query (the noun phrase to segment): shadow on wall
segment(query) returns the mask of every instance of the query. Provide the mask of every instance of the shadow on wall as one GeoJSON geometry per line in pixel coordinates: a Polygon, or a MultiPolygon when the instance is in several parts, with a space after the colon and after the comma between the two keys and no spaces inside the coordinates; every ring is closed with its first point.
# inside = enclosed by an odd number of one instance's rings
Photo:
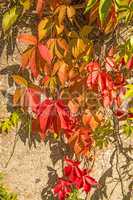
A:
{"type": "Polygon", "coordinates": [[[117,193],[120,197],[121,195],[121,200],[133,200],[131,199],[133,196],[133,173],[132,168],[133,158],[131,157],[130,156],[131,152],[133,149],[130,144],[129,146],[125,148],[121,142],[117,140],[117,142],[115,146],[115,148],[110,158],[110,165],[111,167],[106,170],[99,180],[100,188],[95,191],[91,197],[90,200],[103,200],[105,199],[110,200],[115,199],[111,197],[114,195],[116,196],[117,199],[117,193]],[[122,156],[125,160],[125,163],[121,162],[122,156]],[[118,188],[117,190],[117,186],[120,185],[120,189],[118,188]],[[111,193],[110,190],[108,192],[108,188],[111,188],[111,193]],[[114,171],[116,171],[115,175],[114,172],[114,171]],[[108,178],[110,178],[109,180],[108,182],[108,178]]]}

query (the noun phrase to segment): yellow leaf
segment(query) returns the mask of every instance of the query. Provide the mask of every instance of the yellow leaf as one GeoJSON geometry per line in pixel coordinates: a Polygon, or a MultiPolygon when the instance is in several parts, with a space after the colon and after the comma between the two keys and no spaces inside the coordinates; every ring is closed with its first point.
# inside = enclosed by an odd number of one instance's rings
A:
{"type": "Polygon", "coordinates": [[[29,10],[31,5],[31,1],[29,0],[21,0],[20,3],[24,8],[25,10],[29,10]]]}
{"type": "Polygon", "coordinates": [[[52,55],[53,58],[55,55],[55,51],[56,39],[49,39],[47,43],[47,46],[50,51],[50,52],[52,55]]]}
{"type": "Polygon", "coordinates": [[[72,6],[67,6],[67,16],[70,20],[74,15],[75,17],[76,12],[74,7],[72,6]]]}
{"type": "Polygon", "coordinates": [[[74,32],[76,31],[73,31],[69,32],[68,36],[71,38],[76,38],[74,39],[78,38],[78,33],[74,32]]]}
{"type": "MultiPolygon", "coordinates": [[[[60,38],[58,39],[57,40],[57,48],[60,52],[61,53],[61,57],[64,56],[66,56],[68,49],[68,45],[65,39],[60,38]]],[[[55,53],[56,53],[56,52],[55,51],[55,53]]]]}
{"type": "Polygon", "coordinates": [[[72,48],[72,53],[75,58],[77,58],[80,54],[84,52],[85,50],[86,45],[82,39],[78,38],[79,39],[72,41],[74,42],[72,48]]]}
{"type": "Polygon", "coordinates": [[[17,7],[15,6],[13,7],[4,13],[2,21],[2,27],[4,31],[5,32],[9,30],[14,24],[16,22],[19,15],[19,13],[17,11],[17,7]]]}
{"type": "Polygon", "coordinates": [[[56,13],[58,13],[58,17],[59,25],[62,24],[66,15],[66,7],[67,9],[66,5],[62,5],[60,6],[56,9],[56,13]]]}
{"type": "Polygon", "coordinates": [[[64,26],[62,25],[58,25],[54,26],[56,27],[57,34],[61,34],[63,32],[64,28],[64,26]]]}
{"type": "Polygon", "coordinates": [[[54,48],[55,52],[54,50],[56,56],[59,58],[62,58],[63,56],[63,51],[57,43],[56,41],[55,50],[54,48]]]}
{"type": "Polygon", "coordinates": [[[49,18],[45,18],[41,20],[38,26],[38,29],[39,41],[43,39],[46,35],[48,31],[47,26],[49,20],[47,19],[49,18]]]}
{"type": "Polygon", "coordinates": [[[80,36],[82,37],[86,37],[92,30],[93,27],[91,26],[86,25],[84,26],[83,27],[80,32],[80,36]]]}
{"type": "Polygon", "coordinates": [[[55,77],[51,77],[49,83],[49,87],[52,94],[54,93],[57,87],[57,82],[55,77]]]}

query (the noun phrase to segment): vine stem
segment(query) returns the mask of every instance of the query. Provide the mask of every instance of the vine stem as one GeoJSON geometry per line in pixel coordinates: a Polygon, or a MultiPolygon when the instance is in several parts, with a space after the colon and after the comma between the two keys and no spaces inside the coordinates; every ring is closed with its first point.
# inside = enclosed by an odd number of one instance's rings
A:
{"type": "Polygon", "coordinates": [[[88,200],[89,194],[90,193],[87,193],[85,199],[86,200],[88,200]]]}
{"type": "Polygon", "coordinates": [[[9,163],[13,156],[15,151],[16,146],[18,139],[18,135],[19,135],[17,131],[17,126],[16,128],[16,134],[15,135],[13,147],[9,158],[5,165],[5,168],[7,168],[9,164],[9,163]]]}
{"type": "Polygon", "coordinates": [[[119,137],[119,123],[118,119],[114,116],[113,118],[114,124],[114,137],[116,140],[115,146],[116,148],[116,170],[118,174],[121,186],[121,191],[124,198],[124,190],[123,183],[120,171],[119,170],[118,163],[119,165],[119,159],[118,159],[121,147],[122,143],[121,145],[121,141],[119,137]]]}

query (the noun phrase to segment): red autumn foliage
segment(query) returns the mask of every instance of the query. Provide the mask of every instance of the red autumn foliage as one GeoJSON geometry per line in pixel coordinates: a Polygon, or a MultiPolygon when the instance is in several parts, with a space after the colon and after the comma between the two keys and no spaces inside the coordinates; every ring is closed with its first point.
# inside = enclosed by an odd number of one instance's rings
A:
{"type": "MultiPolygon", "coordinates": [[[[31,32],[32,34],[23,33],[17,36],[17,40],[27,45],[25,50],[21,53],[21,62],[19,70],[16,70],[11,78],[15,81],[16,90],[13,96],[13,103],[15,108],[27,115],[31,122],[32,133],[39,133],[42,140],[44,140],[48,132],[58,134],[58,139],[68,145],[76,158],[80,159],[84,157],[85,161],[90,154],[90,158],[95,146],[101,147],[101,143],[109,143],[113,134],[108,134],[106,142],[106,134],[104,135],[103,130],[108,133],[115,129],[115,120],[123,122],[127,120],[127,125],[130,125],[127,119],[133,117],[132,108],[132,103],[129,98],[129,104],[126,110],[123,106],[124,100],[123,96],[127,92],[127,98],[132,97],[132,91],[128,91],[132,86],[132,82],[133,58],[133,41],[132,37],[128,39],[119,36],[121,32],[119,25],[120,20],[123,29],[123,21],[129,22],[132,18],[132,9],[133,5],[131,0],[120,1],[102,0],[38,0],[34,1],[28,0],[13,0],[11,4],[10,1],[4,1],[4,3],[0,3],[0,7],[2,19],[0,25],[1,38],[3,43],[7,42],[7,53],[11,50],[15,49],[15,45],[20,50],[14,42],[14,36],[20,32],[18,28],[21,23],[24,32],[31,32]],[[129,88],[125,87],[130,81],[129,88]]],[[[90,172],[86,169],[80,169],[80,162],[66,159],[67,165],[64,169],[65,178],[59,179],[57,184],[54,189],[55,196],[62,200],[68,197],[73,188],[80,189],[88,193],[92,186],[98,185],[96,180],[90,176],[90,172]]],[[[132,128],[128,127],[124,130],[131,132],[132,128]]]]}
{"type": "Polygon", "coordinates": [[[59,179],[53,190],[55,196],[58,196],[58,199],[61,200],[65,200],[69,195],[72,190],[71,189],[71,183],[69,181],[61,179],[59,179]]]}
{"type": "Polygon", "coordinates": [[[73,187],[77,189],[81,189],[87,193],[91,191],[92,186],[97,186],[98,184],[96,180],[88,174],[91,172],[85,169],[81,169],[79,165],[80,165],[80,162],[68,159],[65,159],[67,166],[64,167],[64,174],[66,178],[66,180],[64,180],[60,178],[58,182],[55,186],[53,190],[55,196],[57,195],[59,199],[60,200],[65,200],[65,197],[68,197],[70,193],[71,192],[73,187]]]}
{"type": "Polygon", "coordinates": [[[59,100],[54,100],[46,99],[45,101],[40,104],[37,114],[40,124],[41,132],[41,136],[44,140],[47,131],[50,130],[51,130],[56,133],[58,133],[63,129],[67,131],[69,131],[71,129],[71,125],[70,114],[68,107],[65,105],[63,100],[57,99],[59,100]]]}

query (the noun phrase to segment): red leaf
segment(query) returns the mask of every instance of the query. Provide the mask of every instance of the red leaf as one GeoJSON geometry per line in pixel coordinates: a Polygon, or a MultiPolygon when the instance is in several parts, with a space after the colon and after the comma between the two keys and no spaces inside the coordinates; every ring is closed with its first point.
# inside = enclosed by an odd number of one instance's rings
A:
{"type": "Polygon", "coordinates": [[[130,71],[133,67],[133,57],[131,57],[128,62],[127,65],[127,67],[130,71]]]}
{"type": "Polygon", "coordinates": [[[54,194],[54,196],[58,196],[58,199],[60,200],[64,200],[68,197],[71,192],[71,183],[69,181],[61,179],[59,179],[57,184],[55,186],[53,190],[54,194]]]}
{"type": "Polygon", "coordinates": [[[68,165],[64,168],[64,172],[68,179],[77,189],[81,189],[82,188],[85,192],[89,192],[92,186],[96,186],[97,185],[97,181],[92,177],[89,175],[89,171],[85,169],[81,170],[79,166],[80,163],[76,161],[76,162],[72,160],[66,160],[66,161],[68,165]]]}
{"type": "Polygon", "coordinates": [[[44,8],[45,4],[45,0],[37,0],[36,10],[38,15],[42,15],[42,12],[44,8]]]}
{"type": "Polygon", "coordinates": [[[99,86],[101,92],[105,90],[112,90],[113,88],[113,83],[112,78],[107,72],[103,71],[102,70],[99,74],[98,80],[99,86]]]}
{"type": "Polygon", "coordinates": [[[98,62],[94,61],[95,62],[90,62],[87,66],[87,70],[90,72],[96,71],[100,69],[100,64],[98,62]]]}
{"type": "Polygon", "coordinates": [[[22,42],[32,45],[36,45],[37,44],[37,40],[35,36],[26,34],[22,34],[18,36],[17,39],[21,42],[22,42]]]}
{"type": "Polygon", "coordinates": [[[42,104],[41,102],[38,112],[38,116],[40,123],[41,130],[42,132],[42,136],[45,136],[47,130],[51,130],[57,133],[58,133],[62,130],[60,129],[69,130],[70,130],[70,115],[67,107],[62,100],[52,100],[46,99],[42,104]]]}
{"type": "Polygon", "coordinates": [[[25,99],[24,106],[28,108],[31,108],[32,111],[36,113],[39,105],[40,103],[40,93],[41,95],[40,91],[39,91],[34,88],[28,88],[27,90],[26,88],[25,99]]]}
{"type": "Polygon", "coordinates": [[[82,172],[80,168],[79,167],[80,162],[75,161],[66,159],[64,160],[67,162],[68,166],[64,167],[64,173],[65,175],[68,179],[70,181],[79,189],[81,188],[83,183],[82,180],[82,172]]]}
{"type": "Polygon", "coordinates": [[[110,69],[114,68],[115,64],[115,62],[114,58],[110,57],[106,57],[106,64],[109,69],[112,68],[110,69]]]}
{"type": "Polygon", "coordinates": [[[61,128],[68,130],[70,129],[70,124],[71,122],[70,117],[70,113],[68,107],[64,104],[63,100],[57,100],[55,105],[57,110],[57,112],[59,116],[61,123],[61,128]]]}
{"type": "Polygon", "coordinates": [[[52,121],[52,119],[51,114],[53,105],[52,104],[50,101],[51,100],[45,100],[41,105],[39,109],[39,120],[41,132],[41,138],[44,139],[45,137],[46,130],[50,128],[52,121]]]}
{"type": "Polygon", "coordinates": [[[42,44],[40,42],[38,46],[38,47],[41,57],[45,60],[50,64],[52,60],[52,56],[48,48],[42,44]]]}
{"type": "Polygon", "coordinates": [[[83,190],[88,193],[89,192],[90,192],[92,186],[96,186],[97,185],[97,181],[86,173],[85,174],[83,177],[83,190]]]}
{"type": "Polygon", "coordinates": [[[92,89],[97,90],[98,88],[98,83],[97,85],[98,81],[98,76],[99,72],[98,71],[95,71],[91,72],[92,73],[88,76],[87,81],[87,87],[88,85],[89,89],[92,89]]]}

